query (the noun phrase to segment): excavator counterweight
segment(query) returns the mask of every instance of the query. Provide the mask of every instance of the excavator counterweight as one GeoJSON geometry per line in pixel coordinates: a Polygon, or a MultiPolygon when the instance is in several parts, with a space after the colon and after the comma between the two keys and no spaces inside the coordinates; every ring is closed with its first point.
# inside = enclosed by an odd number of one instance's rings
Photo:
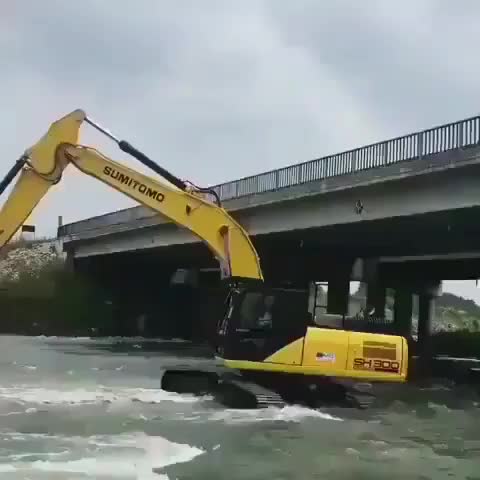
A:
{"type": "Polygon", "coordinates": [[[258,256],[248,234],[222,206],[215,191],[198,187],[180,179],[127,142],[119,139],[88,117],[81,109],[72,112],[52,124],[46,134],[20,157],[0,183],[0,195],[17,178],[12,190],[0,210],[0,249],[9,241],[52,186],[61,181],[64,170],[70,165],[164,216],[180,227],[187,229],[204,242],[219,263],[222,279],[229,287],[224,316],[216,322],[217,332],[213,347],[216,359],[211,369],[199,371],[180,367],[168,370],[162,377],[162,388],[173,391],[194,391],[198,393],[214,393],[223,404],[255,408],[288,403],[303,403],[314,407],[320,401],[333,400],[364,407],[370,397],[355,389],[356,382],[406,382],[408,366],[408,348],[406,339],[400,336],[348,331],[342,328],[323,328],[314,322],[308,307],[308,292],[291,289],[272,288],[265,284],[258,256]],[[105,156],[94,148],[79,143],[80,130],[83,123],[90,124],[116,142],[121,150],[131,155],[161,178],[147,176],[105,156]],[[206,192],[215,200],[207,199],[206,192]]]}

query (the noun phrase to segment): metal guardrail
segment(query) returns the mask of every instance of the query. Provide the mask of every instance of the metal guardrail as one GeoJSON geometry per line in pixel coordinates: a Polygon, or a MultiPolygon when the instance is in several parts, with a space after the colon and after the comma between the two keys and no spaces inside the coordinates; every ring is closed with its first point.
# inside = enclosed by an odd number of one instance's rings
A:
{"type": "Polygon", "coordinates": [[[228,182],[212,187],[222,200],[226,200],[280,189],[331,177],[354,173],[360,171],[384,166],[456,149],[473,146],[480,144],[480,115],[466,119],[355,149],[294,165],[228,182]]]}

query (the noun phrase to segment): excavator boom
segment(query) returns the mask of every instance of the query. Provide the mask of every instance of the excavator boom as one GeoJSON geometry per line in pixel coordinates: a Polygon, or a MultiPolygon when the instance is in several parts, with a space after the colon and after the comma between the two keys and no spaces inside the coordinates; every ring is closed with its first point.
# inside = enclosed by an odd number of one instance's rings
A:
{"type": "MultiPolygon", "coordinates": [[[[51,125],[46,135],[36,144],[27,150],[19,162],[25,162],[21,169],[20,176],[7,201],[0,212],[0,248],[12,237],[50,188],[61,180],[63,172],[70,163],[87,175],[95,178],[164,216],[176,224],[189,230],[206,243],[219,262],[224,278],[259,281],[263,279],[258,257],[247,233],[223,208],[206,199],[202,191],[188,191],[186,184],[158,165],[125,141],[119,140],[90,120],[82,110],[76,110],[51,125]],[[169,186],[165,183],[131,169],[120,163],[106,157],[95,149],[78,144],[80,128],[84,120],[102,131],[119,144],[121,149],[133,155],[144,164],[166,178],[173,186],[169,186]]],[[[15,168],[19,170],[18,163],[15,168]]]]}
{"type": "Polygon", "coordinates": [[[34,145],[26,150],[1,183],[1,194],[20,172],[19,177],[10,194],[0,211],[0,248],[4,246],[13,236],[53,185],[59,182],[66,164],[56,164],[56,152],[59,144],[64,143],[74,144],[78,142],[80,127],[85,118],[85,113],[80,110],[76,110],[51,125],[47,133],[34,145]]]}

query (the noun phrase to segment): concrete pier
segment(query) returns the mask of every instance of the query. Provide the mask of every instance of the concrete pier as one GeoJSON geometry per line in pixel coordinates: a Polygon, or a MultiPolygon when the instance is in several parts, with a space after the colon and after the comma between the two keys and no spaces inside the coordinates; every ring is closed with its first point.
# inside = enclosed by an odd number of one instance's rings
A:
{"type": "Polygon", "coordinates": [[[394,315],[395,332],[408,338],[411,334],[412,330],[412,323],[413,303],[412,292],[406,287],[400,287],[395,290],[394,315]]]}

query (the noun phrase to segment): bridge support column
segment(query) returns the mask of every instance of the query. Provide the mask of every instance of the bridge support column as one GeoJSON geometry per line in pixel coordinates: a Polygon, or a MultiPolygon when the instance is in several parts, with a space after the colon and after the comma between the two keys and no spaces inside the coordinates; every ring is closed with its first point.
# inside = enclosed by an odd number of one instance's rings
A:
{"type": "Polygon", "coordinates": [[[345,263],[339,265],[334,274],[328,281],[327,308],[327,313],[338,314],[348,314],[348,308],[350,289],[350,275],[352,267],[352,263],[345,263]]]}
{"type": "Polygon", "coordinates": [[[367,306],[375,308],[375,315],[382,317],[384,316],[386,298],[386,287],[381,284],[379,277],[378,259],[374,258],[370,258],[365,261],[364,266],[364,275],[363,281],[367,282],[367,296],[366,300],[367,306]]]}
{"type": "Polygon", "coordinates": [[[385,314],[386,298],[386,286],[378,282],[370,282],[367,287],[367,298],[366,303],[371,306],[375,308],[375,315],[383,318],[385,314]]]}
{"type": "Polygon", "coordinates": [[[386,301],[386,287],[380,278],[378,259],[374,257],[372,258],[360,258],[355,261],[352,270],[351,279],[367,283],[367,296],[366,300],[367,308],[370,309],[371,307],[375,308],[375,316],[384,317],[386,301]]]}
{"type": "Polygon", "coordinates": [[[431,336],[432,324],[434,320],[435,302],[434,297],[426,294],[421,294],[419,297],[419,310],[418,333],[418,351],[420,363],[422,365],[430,362],[431,356],[431,336]]]}
{"type": "Polygon", "coordinates": [[[66,254],[64,264],[64,269],[66,272],[73,273],[75,272],[75,259],[73,253],[68,251],[66,254]]]}
{"type": "Polygon", "coordinates": [[[411,291],[410,291],[404,287],[395,290],[394,311],[394,321],[396,333],[409,338],[411,334],[412,326],[413,300],[411,291]]]}
{"type": "Polygon", "coordinates": [[[169,304],[171,317],[171,321],[176,325],[174,329],[176,336],[182,338],[191,340],[195,333],[195,325],[198,314],[199,300],[199,270],[192,268],[190,269],[179,269],[174,272],[170,280],[169,295],[170,295],[169,304]]]}
{"type": "Polygon", "coordinates": [[[418,371],[424,375],[429,374],[431,365],[432,355],[431,335],[433,323],[435,319],[435,298],[441,295],[441,282],[433,282],[427,285],[424,285],[419,295],[419,309],[418,332],[418,348],[419,366],[418,371]]]}

